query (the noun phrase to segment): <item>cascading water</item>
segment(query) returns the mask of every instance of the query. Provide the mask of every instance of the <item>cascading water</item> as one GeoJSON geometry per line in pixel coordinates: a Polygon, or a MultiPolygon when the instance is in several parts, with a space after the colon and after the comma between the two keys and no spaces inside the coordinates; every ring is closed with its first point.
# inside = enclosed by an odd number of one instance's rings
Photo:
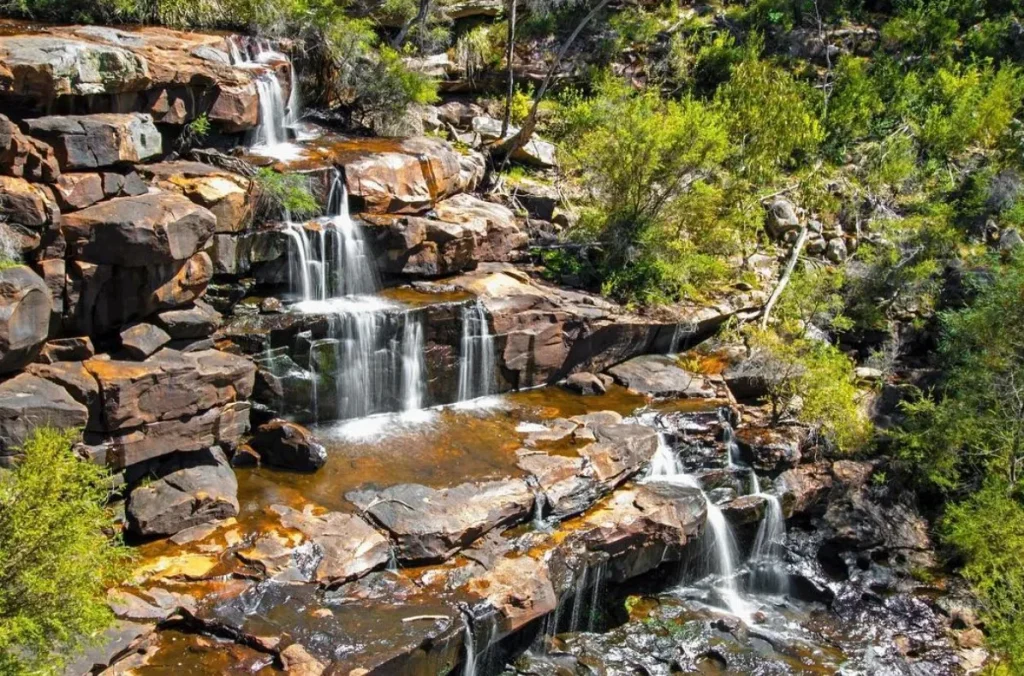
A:
{"type": "Polygon", "coordinates": [[[723,435],[723,443],[727,452],[728,469],[734,469],[738,467],[736,459],[739,457],[739,448],[735,438],[735,433],[733,427],[726,418],[725,414],[720,411],[719,416],[722,425],[723,435]]]}
{"type": "Polygon", "coordinates": [[[462,672],[462,676],[476,676],[477,672],[476,663],[477,656],[475,646],[475,641],[472,623],[469,617],[468,612],[464,616],[464,643],[465,655],[462,672]]]}
{"type": "Polygon", "coordinates": [[[425,378],[423,325],[413,317],[410,312],[405,315],[405,324],[402,343],[402,411],[407,412],[417,411],[423,408],[425,378]]]}
{"type": "Polygon", "coordinates": [[[496,387],[494,368],[495,360],[493,340],[490,332],[486,310],[481,303],[477,302],[462,308],[462,333],[457,401],[462,402],[494,394],[496,387]]]}
{"type": "Polygon", "coordinates": [[[254,136],[254,144],[258,146],[275,147],[287,141],[285,124],[286,120],[285,100],[282,88],[278,79],[272,71],[265,71],[258,75],[255,83],[257,88],[259,101],[259,123],[254,136]]]}
{"type": "Polygon", "coordinates": [[[711,500],[695,477],[684,472],[681,463],[663,436],[659,434],[659,444],[651,463],[651,472],[646,480],[670,482],[691,487],[700,491],[705,501],[707,509],[707,523],[713,541],[709,544],[716,574],[721,584],[717,589],[729,611],[744,618],[750,614],[747,605],[740,597],[735,580],[735,566],[737,548],[732,530],[721,509],[711,500]]]}
{"type": "Polygon", "coordinates": [[[782,556],[786,537],[785,519],[780,499],[776,494],[762,491],[756,474],[751,470],[753,494],[763,497],[766,502],[766,513],[758,528],[750,559],[753,570],[753,589],[775,593],[786,593],[788,589],[788,577],[786,573],[782,556]]]}

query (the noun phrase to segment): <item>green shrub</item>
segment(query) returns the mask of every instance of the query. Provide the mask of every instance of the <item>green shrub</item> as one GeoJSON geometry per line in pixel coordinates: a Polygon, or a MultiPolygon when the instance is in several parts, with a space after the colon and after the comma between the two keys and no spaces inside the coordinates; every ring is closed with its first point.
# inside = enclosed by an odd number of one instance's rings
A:
{"type": "Polygon", "coordinates": [[[105,588],[120,579],[127,561],[127,550],[116,540],[105,535],[114,528],[113,519],[105,507],[110,482],[104,468],[75,458],[70,448],[78,433],[44,428],[35,430],[23,446],[21,462],[11,471],[0,471],[0,674],[59,673],[70,655],[114,619],[105,601],[105,588]]]}
{"type": "Polygon", "coordinates": [[[277,172],[272,169],[264,167],[259,169],[255,179],[255,184],[259,197],[259,208],[265,214],[276,214],[287,218],[302,219],[314,216],[321,212],[322,208],[310,188],[307,178],[300,174],[286,174],[277,172]]]}

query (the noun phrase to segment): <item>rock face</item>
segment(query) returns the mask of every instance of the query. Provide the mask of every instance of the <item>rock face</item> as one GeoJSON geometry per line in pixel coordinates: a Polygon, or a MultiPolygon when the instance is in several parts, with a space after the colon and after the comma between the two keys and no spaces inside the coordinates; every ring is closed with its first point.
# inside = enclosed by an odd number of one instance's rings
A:
{"type": "Polygon", "coordinates": [[[185,453],[178,453],[159,462],[150,468],[152,478],[134,487],[129,495],[126,507],[128,528],[134,534],[147,537],[172,535],[189,527],[238,515],[237,481],[223,453],[218,449],[185,453]]]}
{"type": "Polygon", "coordinates": [[[310,504],[302,511],[276,504],[271,510],[280,516],[282,525],[287,528],[299,531],[323,553],[313,576],[313,580],[323,585],[334,585],[358,578],[373,570],[384,566],[389,561],[390,549],[389,541],[356,515],[333,512],[317,515],[310,504]]]}
{"type": "Polygon", "coordinates": [[[36,427],[49,426],[61,429],[84,428],[88,419],[87,407],[70,395],[66,389],[53,382],[28,373],[23,373],[0,383],[0,466],[4,465],[36,427]]]}
{"type": "Polygon", "coordinates": [[[392,535],[400,559],[411,564],[433,563],[444,560],[492,529],[511,525],[527,518],[533,508],[534,496],[525,482],[518,479],[483,483],[470,483],[438,490],[415,484],[405,484],[391,487],[380,492],[358,491],[348,493],[345,497],[392,535]]]}
{"type": "Polygon", "coordinates": [[[656,397],[666,397],[709,398],[715,396],[715,391],[703,377],[684,370],[670,357],[659,355],[647,355],[638,357],[608,369],[608,373],[614,378],[617,383],[634,391],[656,397]]]}
{"type": "Polygon", "coordinates": [[[51,145],[62,170],[90,169],[114,166],[119,164],[140,162],[162,153],[162,138],[150,115],[131,113],[127,114],[102,114],[79,116],[50,116],[26,120],[24,124],[31,135],[51,145]]]}
{"type": "Polygon", "coordinates": [[[140,323],[123,330],[120,335],[122,346],[128,356],[134,359],[142,360],[151,355],[170,341],[170,336],[165,332],[152,324],[140,323]]]}
{"type": "Polygon", "coordinates": [[[18,266],[0,271],[0,373],[7,373],[23,367],[34,359],[48,336],[52,300],[51,295],[44,281],[28,267],[18,266]]]}
{"type": "MultiPolygon", "coordinates": [[[[78,106],[100,113],[115,113],[117,106],[129,105],[131,109],[150,114],[156,123],[183,125],[204,112],[212,123],[228,133],[253,128],[259,123],[258,98],[255,80],[260,70],[231,67],[227,40],[224,36],[181,32],[146,26],[128,31],[98,26],[45,27],[30,34],[0,37],[0,71],[9,74],[0,81],[0,98],[44,112],[56,101],[87,101],[89,106],[78,106]]],[[[287,62],[272,58],[265,66],[280,76],[286,95],[290,86],[291,75],[287,62]]]]}
{"type": "Polygon", "coordinates": [[[212,350],[184,353],[165,348],[143,362],[91,359],[85,362],[85,367],[98,383],[102,404],[90,424],[90,431],[101,436],[107,463],[114,467],[122,467],[176,451],[196,451],[218,444],[233,446],[248,428],[249,397],[253,387],[256,368],[247,359],[212,350]]]}
{"type": "Polygon", "coordinates": [[[196,254],[210,238],[216,226],[216,218],[206,209],[181,196],[165,194],[157,194],[114,199],[69,215],[63,219],[62,230],[67,240],[69,252],[79,260],[90,263],[129,267],[140,267],[184,261],[196,254]]]}
{"type": "Polygon", "coordinates": [[[36,182],[53,183],[60,177],[60,169],[51,147],[42,141],[25,136],[16,124],[4,115],[0,115],[0,173],[36,182]]]}
{"type": "Polygon", "coordinates": [[[249,443],[259,456],[262,463],[272,466],[300,471],[314,471],[326,464],[327,454],[323,446],[316,441],[312,433],[306,428],[298,424],[278,419],[260,426],[249,443]]]}

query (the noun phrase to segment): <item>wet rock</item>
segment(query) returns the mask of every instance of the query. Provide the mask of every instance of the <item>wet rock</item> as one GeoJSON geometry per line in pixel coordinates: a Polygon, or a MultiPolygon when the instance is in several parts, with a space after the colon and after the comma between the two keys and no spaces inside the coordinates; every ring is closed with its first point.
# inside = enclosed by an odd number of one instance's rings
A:
{"type": "Polygon", "coordinates": [[[0,270],[0,373],[7,373],[21,368],[36,358],[48,335],[52,302],[51,295],[43,279],[25,265],[0,270]]]}
{"type": "Polygon", "coordinates": [[[216,225],[216,219],[208,210],[179,195],[165,194],[154,194],[110,200],[63,217],[62,228],[71,255],[83,262],[129,267],[142,267],[187,260],[202,249],[213,233],[216,225]]]}
{"type": "Polygon", "coordinates": [[[772,473],[778,472],[794,467],[800,463],[802,455],[801,450],[807,435],[807,430],[801,427],[793,426],[782,428],[768,428],[750,425],[738,429],[735,434],[735,439],[746,460],[758,471],[772,473]]]}
{"type": "Polygon", "coordinates": [[[170,341],[171,337],[161,329],[151,324],[139,323],[123,330],[120,335],[122,348],[130,359],[142,360],[154,353],[170,341]]]}
{"type": "Polygon", "coordinates": [[[81,337],[65,338],[49,340],[43,346],[37,359],[40,363],[49,364],[65,361],[83,361],[95,355],[95,349],[90,338],[86,336],[81,337]]]}
{"type": "Polygon", "coordinates": [[[88,410],[59,385],[29,373],[22,373],[0,383],[0,465],[6,465],[17,454],[17,450],[37,427],[51,426],[63,429],[83,428],[88,420],[88,410]]]}
{"type": "Polygon", "coordinates": [[[727,520],[734,526],[741,526],[761,521],[764,517],[767,507],[767,500],[761,495],[746,495],[724,503],[721,507],[723,513],[727,520]]]}
{"type": "Polygon", "coordinates": [[[123,589],[113,588],[107,591],[107,602],[116,617],[126,620],[141,621],[162,621],[183,609],[189,612],[195,612],[196,602],[194,598],[186,594],[177,593],[158,587],[153,587],[148,589],[131,591],[123,589]]]}
{"type": "Polygon", "coordinates": [[[703,377],[686,371],[678,366],[673,358],[660,355],[648,355],[637,357],[608,369],[608,373],[620,384],[634,391],[656,397],[710,398],[715,396],[714,390],[703,377]]]}
{"type": "Polygon", "coordinates": [[[50,116],[26,120],[24,124],[29,134],[46,142],[52,146],[62,170],[101,168],[126,163],[140,162],[160,154],[162,150],[162,136],[154,125],[152,116],[138,113],[120,114],[50,116]]]}
{"type": "Polygon", "coordinates": [[[592,429],[598,441],[577,451],[587,462],[596,480],[607,490],[611,490],[637,473],[651,460],[658,447],[658,432],[652,428],[640,425],[622,424],[618,425],[596,425],[592,429]]]}
{"type": "Polygon", "coordinates": [[[291,676],[320,676],[325,672],[327,667],[311,655],[302,645],[295,643],[281,651],[280,656],[282,667],[285,673],[291,676]]]}
{"type": "Polygon", "coordinates": [[[482,575],[471,580],[466,586],[468,590],[484,599],[501,614],[505,630],[511,634],[529,623],[554,611],[558,604],[558,598],[552,583],[548,566],[544,561],[528,556],[513,558],[502,558],[493,568],[482,575]]]}
{"type": "Polygon", "coordinates": [[[585,396],[605,394],[607,390],[605,383],[595,374],[584,372],[572,374],[561,383],[562,387],[568,390],[585,396]]]}
{"type": "Polygon", "coordinates": [[[134,534],[147,537],[172,535],[184,529],[198,524],[232,517],[238,515],[237,481],[223,453],[217,448],[207,450],[176,454],[153,464],[149,469],[150,479],[137,483],[128,496],[126,510],[128,530],[134,534]]]}
{"type": "Polygon", "coordinates": [[[547,513],[559,520],[583,512],[592,505],[605,491],[587,471],[582,458],[572,458],[535,452],[521,452],[517,466],[535,478],[539,487],[544,495],[547,513]]]}
{"type": "Polygon", "coordinates": [[[450,488],[436,489],[414,484],[403,484],[380,491],[354,491],[346,494],[346,498],[392,535],[400,559],[411,564],[432,563],[443,561],[492,529],[509,526],[526,519],[532,513],[534,497],[526,482],[521,480],[505,480],[480,483],[468,483],[450,488]]]}
{"type": "Polygon", "coordinates": [[[833,486],[833,478],[826,463],[804,464],[793,469],[782,472],[775,480],[776,491],[781,497],[784,511],[787,517],[824,511],[824,502],[833,486]]]}
{"type": "Polygon", "coordinates": [[[204,338],[212,334],[222,325],[222,315],[208,304],[200,300],[196,300],[191,307],[167,310],[156,315],[154,320],[172,339],[179,340],[204,338]]]}
{"type": "Polygon", "coordinates": [[[260,426],[250,441],[250,445],[260,457],[261,464],[299,471],[312,472],[326,464],[327,456],[325,448],[319,443],[308,429],[295,423],[277,419],[260,426]]]}
{"type": "Polygon", "coordinates": [[[5,116],[0,114],[0,173],[10,176],[37,182],[52,183],[60,177],[60,169],[51,147],[41,141],[25,136],[14,122],[5,116]]]}
{"type": "Polygon", "coordinates": [[[384,567],[390,558],[390,542],[362,519],[355,515],[336,512],[316,514],[312,505],[307,505],[302,512],[283,505],[273,505],[270,510],[280,515],[282,526],[299,531],[310,541],[317,545],[321,556],[313,579],[321,584],[333,586],[361,577],[375,569],[384,567]]]}

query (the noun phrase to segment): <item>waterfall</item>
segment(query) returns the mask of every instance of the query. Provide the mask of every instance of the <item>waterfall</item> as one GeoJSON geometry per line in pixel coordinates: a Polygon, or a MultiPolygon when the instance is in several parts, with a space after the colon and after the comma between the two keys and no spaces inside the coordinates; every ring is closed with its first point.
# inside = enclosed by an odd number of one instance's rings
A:
{"type": "Polygon", "coordinates": [[[719,416],[722,425],[723,435],[723,443],[727,451],[728,469],[734,469],[738,466],[736,460],[739,456],[739,448],[735,438],[735,433],[733,427],[726,418],[724,414],[720,410],[719,416]]]}
{"type": "Polygon", "coordinates": [[[475,647],[475,641],[472,624],[468,612],[463,614],[464,622],[464,646],[466,655],[462,672],[462,676],[476,676],[477,672],[476,665],[476,661],[477,657],[475,647]]]}
{"type": "Polygon", "coordinates": [[[334,261],[335,265],[333,295],[338,296],[372,294],[377,292],[380,287],[375,264],[361,229],[352,219],[349,212],[349,203],[346,184],[340,172],[335,169],[329,194],[327,208],[334,236],[334,261]]]}
{"type": "Polygon", "coordinates": [[[425,383],[424,374],[425,370],[424,355],[425,350],[422,323],[411,314],[406,313],[402,344],[402,410],[408,412],[423,409],[424,389],[425,383]]]}
{"type": "Polygon", "coordinates": [[[695,477],[684,472],[681,464],[675,454],[664,439],[663,435],[659,435],[659,444],[651,464],[651,472],[646,480],[670,482],[695,488],[701,492],[707,507],[707,523],[712,539],[708,545],[711,551],[715,571],[720,583],[718,590],[729,611],[745,619],[749,614],[747,604],[742,600],[737,589],[735,577],[735,562],[737,558],[737,549],[734,535],[720,507],[711,500],[695,477]]]}
{"type": "Polygon", "coordinates": [[[265,71],[258,75],[255,83],[257,88],[259,101],[259,124],[255,133],[255,145],[272,147],[284,143],[287,139],[285,127],[285,103],[282,88],[278,79],[272,71],[265,71]]]}
{"type": "Polygon", "coordinates": [[[461,402],[494,394],[496,387],[494,368],[495,360],[493,339],[490,332],[486,310],[479,301],[462,309],[462,332],[457,401],[461,402]]]}
{"type": "Polygon", "coordinates": [[[291,86],[287,105],[285,121],[285,127],[292,128],[300,122],[302,115],[302,101],[299,82],[299,76],[293,65],[291,72],[291,86]]]}
{"type": "Polygon", "coordinates": [[[766,499],[766,513],[759,526],[750,558],[753,569],[753,589],[785,594],[788,589],[788,579],[782,557],[786,535],[785,519],[780,499],[776,494],[764,492],[755,472],[751,469],[752,485],[752,493],[766,499]]]}

